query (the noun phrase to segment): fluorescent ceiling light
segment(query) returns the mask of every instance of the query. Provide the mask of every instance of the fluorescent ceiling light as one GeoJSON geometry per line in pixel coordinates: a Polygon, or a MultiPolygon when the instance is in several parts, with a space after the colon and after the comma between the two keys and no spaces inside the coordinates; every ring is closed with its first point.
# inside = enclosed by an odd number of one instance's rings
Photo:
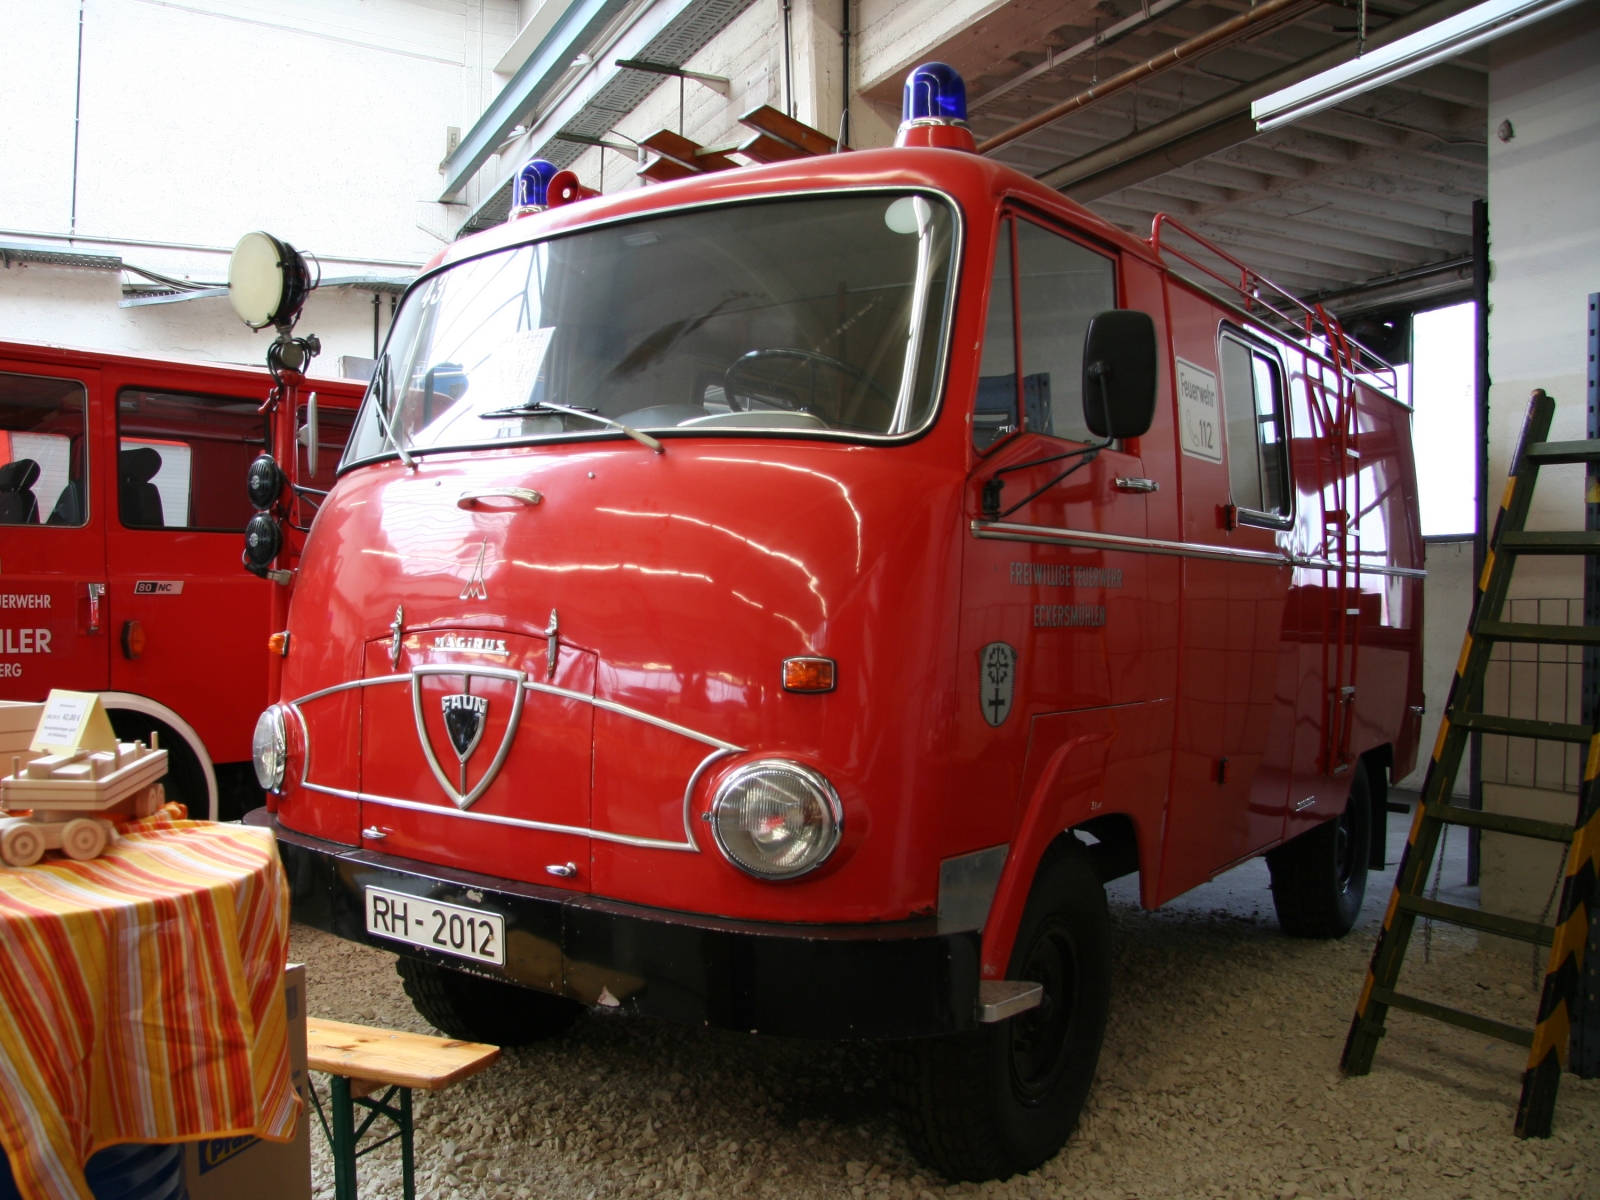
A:
{"type": "Polygon", "coordinates": [[[1269,131],[1336,105],[1362,93],[1393,82],[1574,5],[1580,0],[1490,0],[1374,51],[1253,102],[1250,110],[1259,132],[1269,131]]]}

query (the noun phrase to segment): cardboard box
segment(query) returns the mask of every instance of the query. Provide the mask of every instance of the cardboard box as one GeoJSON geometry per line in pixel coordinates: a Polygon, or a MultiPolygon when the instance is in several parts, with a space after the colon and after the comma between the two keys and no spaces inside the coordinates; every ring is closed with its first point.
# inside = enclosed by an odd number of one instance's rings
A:
{"type": "Polygon", "coordinates": [[[305,966],[293,963],[286,968],[285,988],[292,1078],[302,1103],[295,1139],[288,1143],[269,1143],[254,1137],[216,1138],[185,1145],[185,1182],[190,1200],[311,1200],[310,1125],[311,1121],[307,1054],[305,966]]]}

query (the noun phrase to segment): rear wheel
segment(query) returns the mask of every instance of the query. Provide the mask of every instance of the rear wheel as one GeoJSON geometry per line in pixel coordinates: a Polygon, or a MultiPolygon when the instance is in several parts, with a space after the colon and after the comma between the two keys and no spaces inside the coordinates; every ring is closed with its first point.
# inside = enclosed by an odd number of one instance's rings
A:
{"type": "Polygon", "coordinates": [[[164,723],[145,713],[131,710],[110,708],[107,715],[119,741],[138,740],[149,746],[152,732],[159,735],[160,748],[168,752],[168,771],[160,781],[164,785],[166,801],[184,804],[191,819],[208,819],[210,804],[210,792],[203,767],[189,743],[164,723]]]}
{"type": "Polygon", "coordinates": [[[1358,918],[1364,898],[1371,842],[1372,803],[1365,765],[1356,763],[1349,795],[1342,814],[1267,854],[1274,904],[1282,930],[1290,936],[1308,938],[1338,938],[1349,932],[1358,918]]]}
{"type": "Polygon", "coordinates": [[[1092,861],[1083,847],[1073,840],[1047,856],[1036,879],[1021,923],[1007,978],[1042,983],[1045,998],[1038,1007],[1012,1019],[952,1037],[915,1042],[898,1051],[896,1088],[908,1141],[922,1160],[951,1180],[1003,1179],[1035,1168],[1058,1152],[1075,1126],[1094,1077],[1109,1008],[1109,920],[1104,893],[1092,861]]]}
{"type": "Polygon", "coordinates": [[[396,968],[406,992],[420,1016],[449,1037],[501,1046],[517,1046],[564,1035],[585,1009],[579,1002],[496,980],[481,977],[409,957],[399,957],[396,968]]]}
{"type": "Polygon", "coordinates": [[[70,858],[80,861],[93,860],[103,851],[107,843],[107,826],[92,818],[77,818],[66,823],[61,832],[61,850],[70,858]]]}

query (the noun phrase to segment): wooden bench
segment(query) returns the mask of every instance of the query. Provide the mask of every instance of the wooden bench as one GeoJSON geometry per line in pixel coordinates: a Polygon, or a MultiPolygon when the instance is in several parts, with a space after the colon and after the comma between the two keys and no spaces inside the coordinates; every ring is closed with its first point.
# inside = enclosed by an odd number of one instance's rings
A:
{"type": "Polygon", "coordinates": [[[307,1018],[307,1067],[331,1076],[331,1119],[323,1113],[322,1101],[314,1086],[309,1088],[334,1159],[336,1200],[357,1200],[356,1159],[397,1138],[401,1144],[404,1200],[415,1200],[413,1131],[411,1090],[439,1091],[488,1067],[501,1056],[499,1047],[314,1018],[307,1018]],[[380,1115],[397,1127],[395,1132],[359,1151],[357,1144],[380,1115]],[[355,1119],[357,1105],[369,1111],[358,1128],[355,1119]]]}

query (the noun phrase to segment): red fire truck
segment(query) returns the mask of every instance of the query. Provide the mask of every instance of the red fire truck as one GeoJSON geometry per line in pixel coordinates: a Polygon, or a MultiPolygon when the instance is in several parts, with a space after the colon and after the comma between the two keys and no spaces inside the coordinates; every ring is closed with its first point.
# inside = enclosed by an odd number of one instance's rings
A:
{"type": "MultiPolygon", "coordinates": [[[[255,745],[269,804],[248,819],[276,829],[301,920],[392,951],[418,1011],[447,1033],[512,1044],[561,1033],[586,1004],[783,1037],[895,1039],[910,1139],[929,1163],[952,1178],[1004,1177],[1048,1159],[1071,1130],[1092,1081],[1110,1002],[1106,880],[1137,871],[1142,904],[1153,908],[1253,855],[1267,855],[1283,928],[1298,936],[1340,936],[1355,920],[1369,861],[1381,861],[1385,778],[1411,770],[1419,731],[1422,553],[1407,407],[1392,398],[1392,372],[1338,328],[1167,219],[1138,240],[1021,174],[975,155],[946,69],[926,69],[896,149],[807,156],[561,204],[452,245],[406,294],[333,487],[304,549],[281,701],[262,715],[255,745]]],[[[558,176],[552,200],[582,194],[558,176]]]]}
{"type": "MultiPolygon", "coordinates": [[[[267,647],[273,588],[241,568],[239,537],[253,511],[243,483],[246,466],[269,445],[263,406],[273,384],[266,371],[0,341],[0,610],[0,699],[41,701],[52,687],[103,693],[113,724],[124,738],[158,731],[172,763],[165,787],[196,814],[234,820],[261,802],[250,766],[250,733],[263,703],[270,701],[267,647]]],[[[326,487],[364,388],[358,382],[318,381],[322,478],[326,487]]],[[[309,481],[302,448],[298,480],[309,481]]]]}

